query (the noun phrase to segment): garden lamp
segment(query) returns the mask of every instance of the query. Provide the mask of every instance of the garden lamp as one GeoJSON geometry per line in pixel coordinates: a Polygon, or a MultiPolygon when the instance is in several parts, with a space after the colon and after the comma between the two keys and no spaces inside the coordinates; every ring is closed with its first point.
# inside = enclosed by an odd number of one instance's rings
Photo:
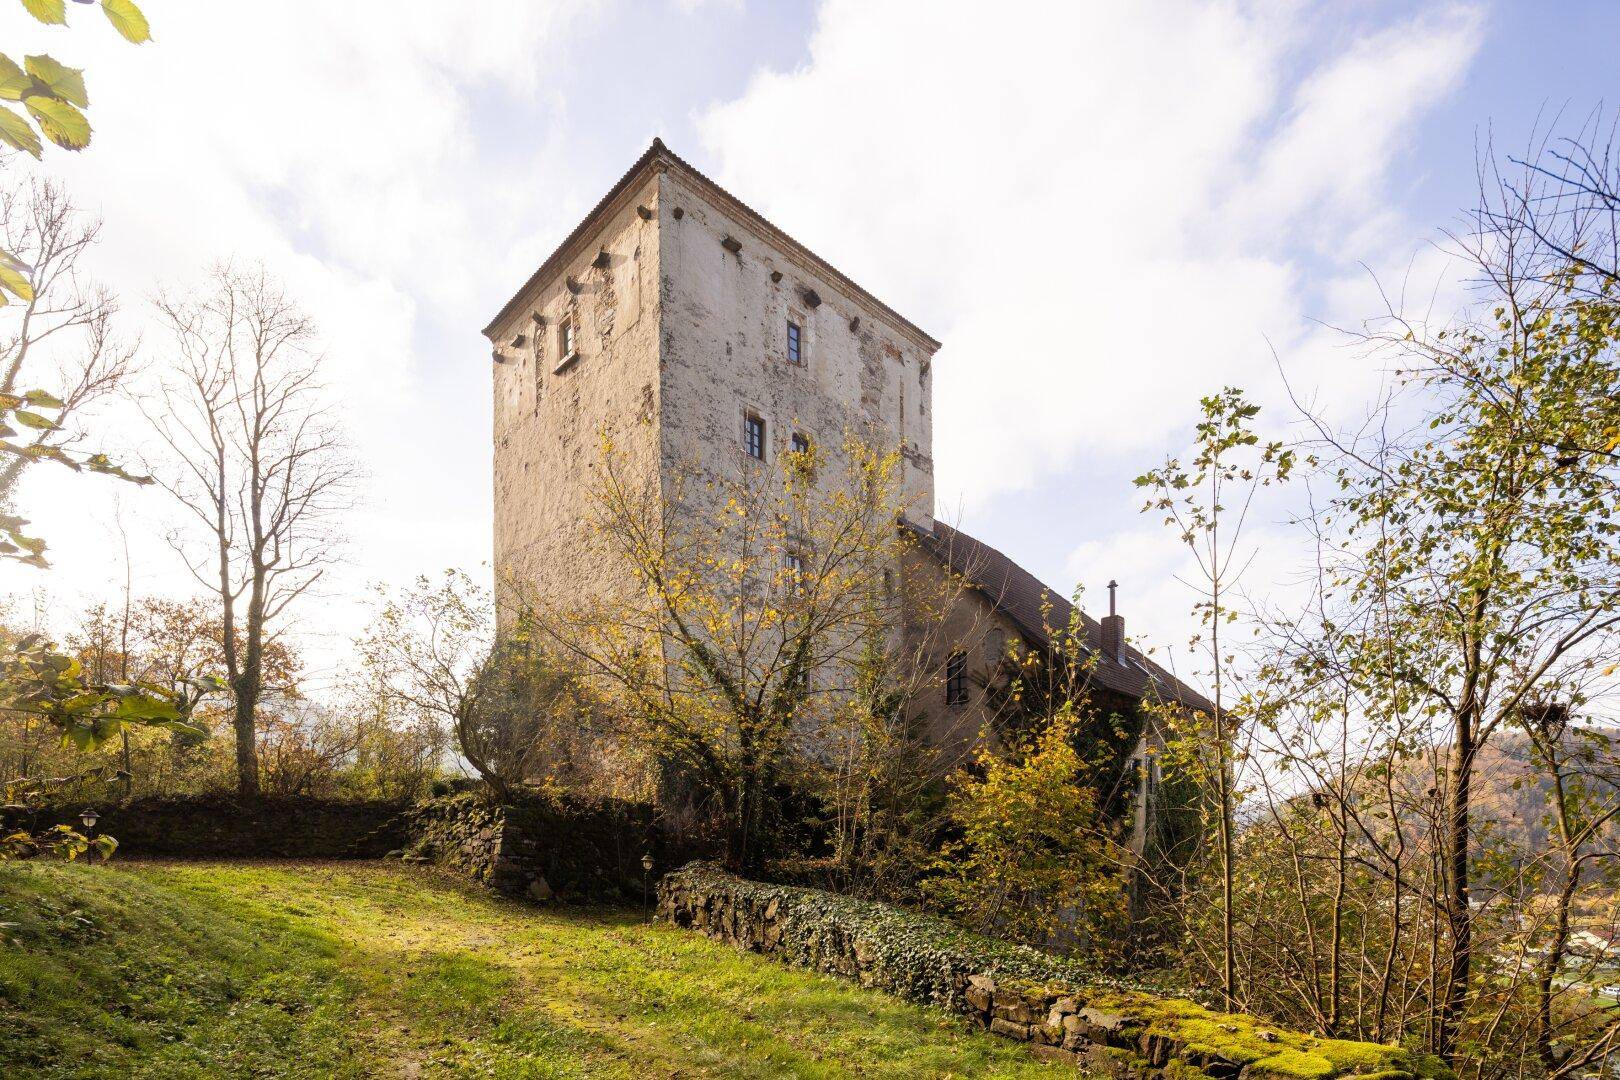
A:
{"type": "Polygon", "coordinates": [[[92,808],[87,808],[80,813],[80,818],[86,829],[93,830],[97,823],[100,815],[92,808]]]}

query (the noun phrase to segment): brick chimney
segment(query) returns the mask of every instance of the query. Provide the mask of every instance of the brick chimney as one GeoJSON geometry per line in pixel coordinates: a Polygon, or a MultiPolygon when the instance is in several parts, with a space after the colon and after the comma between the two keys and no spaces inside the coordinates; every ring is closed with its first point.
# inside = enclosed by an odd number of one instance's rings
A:
{"type": "Polygon", "coordinates": [[[1124,619],[1116,612],[1116,598],[1117,582],[1111,579],[1108,585],[1109,595],[1109,614],[1101,620],[1101,643],[1104,658],[1115,663],[1122,663],[1124,656],[1124,619]]]}

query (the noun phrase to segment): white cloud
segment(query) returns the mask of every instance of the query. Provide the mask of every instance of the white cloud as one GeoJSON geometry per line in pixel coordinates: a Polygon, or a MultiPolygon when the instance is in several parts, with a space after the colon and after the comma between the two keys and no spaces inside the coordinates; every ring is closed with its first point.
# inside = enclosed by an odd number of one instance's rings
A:
{"type": "MultiPolygon", "coordinates": [[[[85,8],[66,32],[39,27],[17,8],[0,14],[0,28],[16,49],[45,50],[87,70],[96,137],[83,155],[50,152],[41,171],[61,177],[79,204],[106,221],[93,269],[124,297],[126,331],[143,334],[148,362],[160,366],[166,343],[141,301],[160,286],[185,290],[217,259],[263,262],[315,319],[322,332],[333,392],[342,404],[370,492],[351,522],[350,569],[330,586],[320,614],[298,628],[323,666],[364,615],[353,603],[369,580],[398,580],[445,565],[477,565],[489,547],[488,419],[483,350],[475,336],[501,288],[529,273],[518,240],[537,233],[556,235],[568,205],[535,196],[567,167],[543,157],[567,104],[559,68],[571,42],[593,25],[605,5],[586,0],[508,6],[496,20],[449,5],[362,6],[304,0],[254,8],[192,0],[148,5],[156,41],[139,49],[126,44],[85,8]],[[485,121],[503,113],[545,117],[549,123],[498,131],[485,121]],[[473,385],[470,395],[446,395],[446,378],[473,385]],[[444,356],[429,350],[447,338],[457,344],[444,356]]],[[[91,479],[67,489],[41,468],[28,480],[22,504],[50,545],[58,570],[46,582],[58,614],[121,585],[122,569],[105,556],[114,535],[106,503],[86,513],[84,500],[117,495],[132,534],[138,591],[181,592],[192,587],[161,539],[173,519],[162,496],[91,479]]],[[[113,410],[100,431],[128,450],[144,441],[129,410],[113,410]]],[[[11,590],[36,587],[40,576],[7,565],[0,579],[11,590]]]]}
{"type": "Polygon", "coordinates": [[[1337,320],[1311,281],[1359,274],[1357,259],[1379,266],[1410,252],[1413,233],[1384,211],[1384,184],[1415,121],[1456,85],[1480,40],[1481,20],[1469,7],[1449,8],[1364,32],[1343,45],[1313,30],[1323,12],[1300,5],[1043,4],[1018,17],[985,18],[979,4],[830,2],[822,7],[808,63],[794,71],[762,73],[742,96],[707,110],[699,128],[722,181],[945,342],[936,367],[935,458],[940,498],[974,507],[1011,490],[1034,487],[1100,456],[1153,454],[1183,423],[1198,394],[1229,384],[1276,386],[1266,337],[1301,365],[1331,363],[1336,357],[1309,317],[1337,320]]]}
{"type": "MultiPolygon", "coordinates": [[[[1355,260],[1403,265],[1411,232],[1387,207],[1385,185],[1416,119],[1462,77],[1481,31],[1472,11],[1454,7],[1365,31],[1331,52],[1320,11],[1296,5],[1043,3],[987,16],[981,4],[828,0],[819,11],[806,62],[788,71],[759,71],[741,95],[695,115],[715,173],[749,201],[947,343],[937,370],[936,451],[941,500],[982,507],[996,495],[1101,468],[1126,492],[1127,466],[1161,454],[1198,394],[1226,383],[1253,384],[1269,373],[1268,333],[1311,384],[1347,401],[1366,379],[1305,316],[1363,315],[1369,287],[1355,260]]],[[[45,48],[88,71],[97,136],[85,155],[50,154],[46,167],[107,222],[97,270],[122,291],[136,327],[141,297],[163,282],[185,284],[217,257],[261,259],[319,319],[373,493],[354,523],[353,569],[332,593],[358,596],[362,582],[483,560],[490,544],[488,392],[478,327],[618,172],[584,168],[582,147],[632,128],[618,170],[641,149],[656,117],[713,97],[701,83],[677,101],[625,32],[591,38],[624,9],[610,0],[498,5],[498,14],[433,3],[370,5],[302,0],[250,7],[207,0],[151,0],[156,44],[134,49],[77,7],[71,31],[42,30],[14,5],[0,7],[0,32],[17,52],[45,48]]],[[[42,475],[26,499],[62,570],[48,579],[59,610],[117,585],[106,507],[87,515],[42,475]]],[[[183,589],[162,543],[163,503],[147,491],[119,493],[138,546],[139,589],[183,589]]],[[[1097,587],[1137,548],[1129,541],[1085,550],[1075,572],[1097,587]]],[[[705,16],[736,20],[734,0],[679,0],[698,36],[705,16]]],[[[351,629],[358,615],[331,603],[307,620],[330,638],[351,629]]],[[[0,566],[0,587],[22,592],[40,580],[0,566]]],[[[161,336],[147,330],[148,357],[161,360],[161,336]]]]}

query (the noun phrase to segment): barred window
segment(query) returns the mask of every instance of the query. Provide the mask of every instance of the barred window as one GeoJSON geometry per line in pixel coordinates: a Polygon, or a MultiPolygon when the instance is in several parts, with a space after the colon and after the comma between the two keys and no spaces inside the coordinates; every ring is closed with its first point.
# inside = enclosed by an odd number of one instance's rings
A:
{"type": "Polygon", "coordinates": [[[968,692],[966,678],[966,654],[958,651],[951,654],[946,663],[946,704],[957,708],[968,703],[968,692]]]}
{"type": "Polygon", "coordinates": [[[798,453],[807,453],[810,449],[810,443],[807,437],[799,433],[795,432],[792,436],[791,441],[791,447],[793,452],[798,453]]]}
{"type": "Polygon", "coordinates": [[[801,326],[796,321],[789,319],[786,324],[787,332],[787,359],[794,364],[802,364],[802,333],[801,326]]]}

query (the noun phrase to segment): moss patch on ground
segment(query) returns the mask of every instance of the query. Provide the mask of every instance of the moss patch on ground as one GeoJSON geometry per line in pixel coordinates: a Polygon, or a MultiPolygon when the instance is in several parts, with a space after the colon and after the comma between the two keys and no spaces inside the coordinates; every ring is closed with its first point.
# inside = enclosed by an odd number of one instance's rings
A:
{"type": "Polygon", "coordinates": [[[1422,1080],[1451,1080],[1452,1075],[1436,1057],[1413,1053],[1396,1046],[1319,1037],[1278,1028],[1250,1016],[1216,1012],[1184,999],[1158,998],[1139,993],[1120,992],[1084,995],[1089,1007],[1131,1017],[1144,1031],[1167,1035],[1185,1048],[1183,1053],[1208,1055],[1291,1080],[1320,1080],[1352,1073],[1364,1080],[1399,1080],[1416,1077],[1422,1080]]]}
{"type": "Polygon", "coordinates": [[[649,923],[641,914],[546,910],[502,900],[430,871],[371,864],[115,863],[104,867],[39,863],[0,865],[0,925],[0,973],[0,1074],[9,1077],[649,1077],[1020,1076],[1053,1075],[1027,1049],[971,1030],[963,1018],[736,951],[693,934],[649,923]]]}

